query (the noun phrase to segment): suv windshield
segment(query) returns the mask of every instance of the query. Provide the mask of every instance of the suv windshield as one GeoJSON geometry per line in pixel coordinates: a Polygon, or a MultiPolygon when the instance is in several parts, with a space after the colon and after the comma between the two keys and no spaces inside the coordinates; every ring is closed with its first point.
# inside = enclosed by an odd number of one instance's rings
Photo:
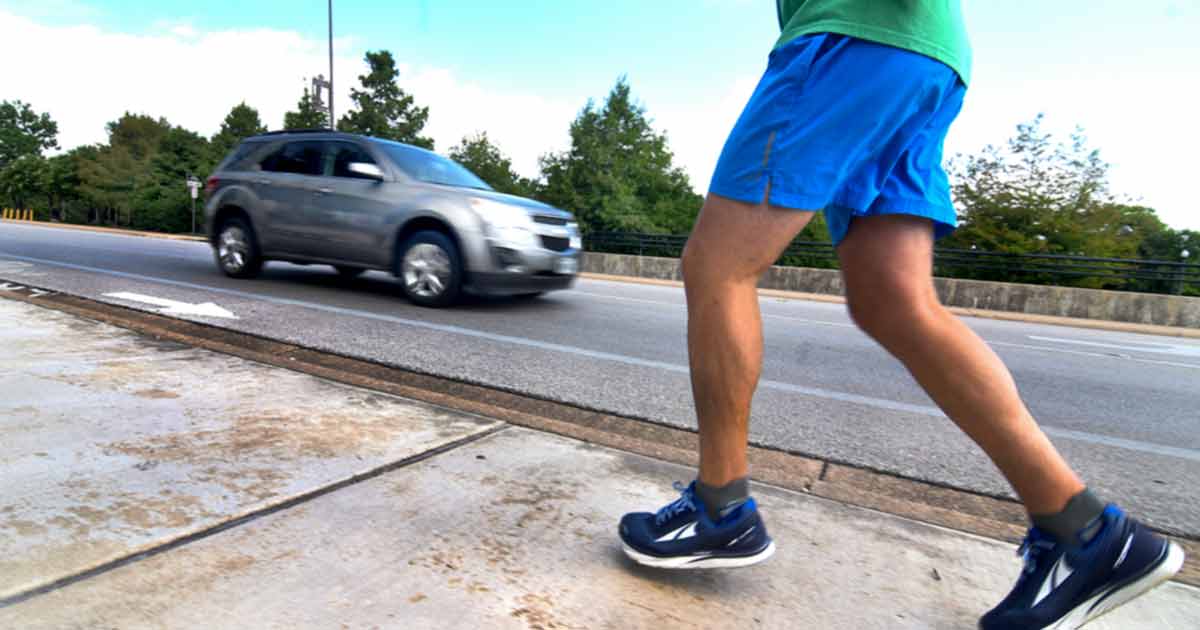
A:
{"type": "Polygon", "coordinates": [[[376,145],[384,151],[403,172],[417,180],[428,183],[486,190],[493,190],[490,186],[466,168],[454,161],[427,150],[389,141],[375,140],[376,145]]]}

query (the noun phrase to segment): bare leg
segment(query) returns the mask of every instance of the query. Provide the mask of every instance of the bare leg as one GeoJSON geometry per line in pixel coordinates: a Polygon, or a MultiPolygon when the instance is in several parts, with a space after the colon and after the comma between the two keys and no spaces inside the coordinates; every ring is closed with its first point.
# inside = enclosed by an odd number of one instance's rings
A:
{"type": "Polygon", "coordinates": [[[746,451],[751,400],[761,373],[763,346],[761,320],[756,285],[763,272],[770,267],[814,213],[773,208],[764,203],[749,204],[709,195],[683,255],[682,264],[688,307],[688,342],[692,384],[700,431],[700,482],[716,488],[748,474],[746,451]]]}
{"type": "Polygon", "coordinates": [[[930,221],[913,216],[893,215],[855,219],[846,240],[838,247],[850,312],[860,327],[906,365],[915,378],[946,414],[988,454],[1016,491],[1031,514],[1051,514],[1061,511],[1069,500],[1085,487],[1046,437],[1021,400],[1011,374],[992,350],[974,332],[939,304],[932,282],[932,234],[930,221]]]}

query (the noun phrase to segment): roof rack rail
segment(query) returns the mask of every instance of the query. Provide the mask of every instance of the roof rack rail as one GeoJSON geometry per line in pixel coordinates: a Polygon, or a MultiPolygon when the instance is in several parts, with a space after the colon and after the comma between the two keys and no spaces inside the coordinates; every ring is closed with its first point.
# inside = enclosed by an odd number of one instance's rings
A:
{"type": "Polygon", "coordinates": [[[290,134],[321,133],[344,133],[334,129],[322,128],[312,128],[308,129],[298,129],[282,130],[268,131],[256,135],[260,136],[268,136],[290,134]]]}

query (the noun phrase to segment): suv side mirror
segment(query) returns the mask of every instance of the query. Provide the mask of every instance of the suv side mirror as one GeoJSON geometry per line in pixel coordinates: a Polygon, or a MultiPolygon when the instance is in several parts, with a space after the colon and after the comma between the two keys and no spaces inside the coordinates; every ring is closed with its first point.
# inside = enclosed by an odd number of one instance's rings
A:
{"type": "Polygon", "coordinates": [[[385,179],[384,172],[375,164],[359,162],[354,162],[347,165],[347,171],[361,177],[381,182],[385,179]]]}

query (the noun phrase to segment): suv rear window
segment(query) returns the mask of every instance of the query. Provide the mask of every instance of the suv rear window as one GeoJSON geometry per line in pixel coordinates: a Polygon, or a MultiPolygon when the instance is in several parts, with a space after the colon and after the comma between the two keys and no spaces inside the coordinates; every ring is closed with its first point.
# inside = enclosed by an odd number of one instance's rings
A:
{"type": "Polygon", "coordinates": [[[246,141],[237,146],[218,166],[215,170],[244,170],[246,165],[242,163],[254,152],[264,147],[266,143],[261,141],[246,141]]]}
{"type": "Polygon", "coordinates": [[[323,174],[323,151],[324,143],[317,141],[298,141],[288,143],[264,159],[261,164],[262,170],[272,172],[289,173],[318,176],[323,174]]]}

